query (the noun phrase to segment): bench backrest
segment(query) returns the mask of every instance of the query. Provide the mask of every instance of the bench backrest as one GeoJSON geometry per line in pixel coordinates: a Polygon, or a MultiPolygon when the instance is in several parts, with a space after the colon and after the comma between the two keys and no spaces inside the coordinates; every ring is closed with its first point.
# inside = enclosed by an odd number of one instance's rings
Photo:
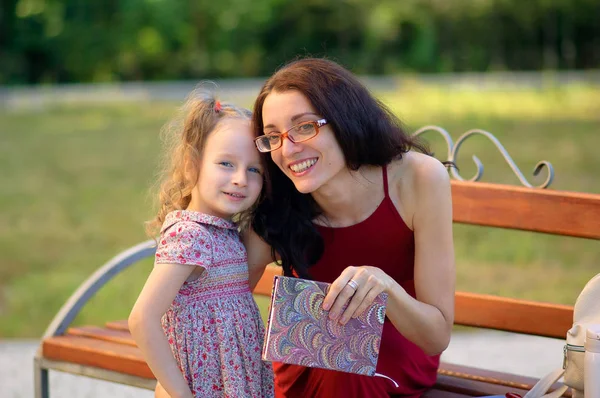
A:
{"type": "MultiPolygon", "coordinates": [[[[527,188],[495,184],[452,181],[453,213],[454,222],[459,223],[512,229],[600,240],[600,195],[560,191],[527,188]]],[[[546,303],[464,292],[457,292],[455,298],[455,324],[508,331],[564,339],[567,331],[571,327],[573,320],[573,306],[546,303]]],[[[267,296],[271,294],[273,276],[280,273],[280,267],[268,267],[263,277],[255,289],[255,293],[267,296]]]]}

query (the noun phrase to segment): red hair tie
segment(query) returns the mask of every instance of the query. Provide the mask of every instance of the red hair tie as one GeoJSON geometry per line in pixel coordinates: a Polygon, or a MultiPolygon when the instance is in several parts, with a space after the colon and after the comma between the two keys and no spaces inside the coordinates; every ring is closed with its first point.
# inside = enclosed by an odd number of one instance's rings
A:
{"type": "Polygon", "coordinates": [[[218,101],[215,101],[214,109],[216,113],[219,113],[222,109],[222,107],[220,101],[216,100],[218,101]]]}

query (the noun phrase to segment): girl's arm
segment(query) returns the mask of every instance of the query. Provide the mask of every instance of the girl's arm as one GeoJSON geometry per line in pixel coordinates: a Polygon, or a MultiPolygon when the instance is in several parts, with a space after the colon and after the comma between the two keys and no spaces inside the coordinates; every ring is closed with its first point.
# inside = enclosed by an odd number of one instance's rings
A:
{"type": "Polygon", "coordinates": [[[267,265],[273,261],[271,254],[271,247],[265,242],[249,227],[242,235],[242,239],[247,251],[250,290],[253,291],[256,285],[262,276],[267,265]]]}
{"type": "Polygon", "coordinates": [[[394,280],[380,269],[368,266],[356,267],[348,267],[334,283],[324,302],[324,309],[331,307],[330,317],[334,319],[339,318],[343,324],[354,314],[358,315],[370,305],[378,294],[384,291],[388,293],[388,302],[386,314],[399,332],[430,355],[441,353],[449,344],[454,315],[454,292],[455,282],[454,253],[452,233],[452,207],[449,177],[443,165],[433,158],[420,160],[415,168],[411,186],[413,198],[412,224],[415,240],[414,280],[416,293],[416,299],[412,297],[394,280]],[[359,286],[356,292],[347,284],[353,278],[359,286]],[[341,315],[341,307],[348,299],[350,302],[345,312],[341,315]]]}
{"type": "Polygon", "coordinates": [[[172,398],[194,398],[177,364],[161,325],[161,318],[169,308],[183,284],[197,267],[193,265],[171,264],[156,264],[153,269],[132,310],[128,320],[129,329],[150,368],[159,382],[172,398]]]}

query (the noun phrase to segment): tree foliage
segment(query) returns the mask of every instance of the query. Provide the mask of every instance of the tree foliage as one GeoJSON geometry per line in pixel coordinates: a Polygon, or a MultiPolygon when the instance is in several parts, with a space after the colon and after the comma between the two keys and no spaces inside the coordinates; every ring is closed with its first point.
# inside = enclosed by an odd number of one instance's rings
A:
{"type": "Polygon", "coordinates": [[[315,0],[294,1],[272,0],[2,0],[0,12],[0,83],[91,82],[127,80],[156,80],[197,78],[266,76],[284,62],[298,55],[323,55],[336,59],[358,72],[374,74],[407,71],[430,72],[596,68],[600,65],[600,2],[596,0],[315,0]]]}

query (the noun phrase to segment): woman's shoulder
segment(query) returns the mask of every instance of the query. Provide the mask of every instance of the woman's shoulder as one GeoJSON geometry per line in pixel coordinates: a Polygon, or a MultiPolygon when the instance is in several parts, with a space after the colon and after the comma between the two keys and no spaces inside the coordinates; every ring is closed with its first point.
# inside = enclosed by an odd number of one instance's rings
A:
{"type": "Polygon", "coordinates": [[[401,185],[407,188],[418,191],[432,187],[449,184],[449,176],[446,167],[435,157],[418,152],[410,151],[404,154],[402,158],[391,163],[389,168],[390,172],[390,180],[397,186],[401,185]]]}
{"type": "Polygon", "coordinates": [[[389,167],[390,194],[398,210],[412,230],[413,226],[413,217],[420,211],[429,212],[432,206],[438,206],[442,201],[451,200],[450,181],[446,167],[437,159],[428,155],[412,151],[407,153],[399,160],[392,162],[389,167]]]}

